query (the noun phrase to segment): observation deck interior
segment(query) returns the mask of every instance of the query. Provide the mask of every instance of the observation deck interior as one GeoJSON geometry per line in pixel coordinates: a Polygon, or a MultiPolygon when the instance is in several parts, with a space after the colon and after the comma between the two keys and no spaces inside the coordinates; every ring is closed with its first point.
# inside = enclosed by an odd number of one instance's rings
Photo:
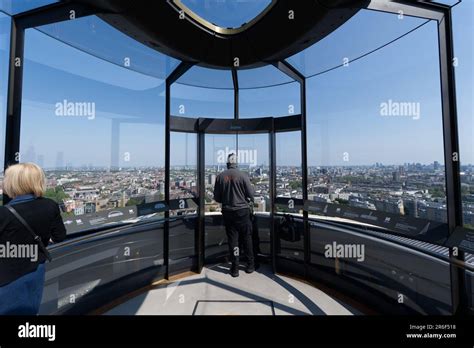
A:
{"type": "MultiPolygon", "coordinates": [[[[210,1],[37,0],[0,1],[0,158],[5,168],[19,162],[36,162],[46,171],[47,197],[57,201],[68,233],[66,241],[48,246],[54,261],[46,265],[46,280],[40,314],[155,315],[346,315],[395,314],[448,315],[474,313],[474,148],[472,92],[472,63],[473,1],[335,0],[244,0],[238,9],[231,0],[210,1]],[[241,270],[238,279],[229,275],[228,246],[219,204],[214,200],[212,188],[229,152],[236,152],[256,189],[254,236],[260,267],[250,275],[241,270]]],[[[3,205],[11,199],[3,192],[3,205]]]]}

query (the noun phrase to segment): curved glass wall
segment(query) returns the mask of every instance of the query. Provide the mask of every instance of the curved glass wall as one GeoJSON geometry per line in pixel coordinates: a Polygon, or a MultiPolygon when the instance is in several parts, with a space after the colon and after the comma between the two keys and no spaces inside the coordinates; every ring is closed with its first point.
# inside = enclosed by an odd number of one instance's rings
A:
{"type": "MultiPolygon", "coordinates": [[[[443,139],[438,48],[437,43],[437,26],[435,22],[429,22],[408,35],[361,59],[307,80],[308,134],[315,134],[308,137],[308,153],[309,199],[322,204],[329,204],[333,213],[338,211],[336,219],[351,220],[351,216],[357,216],[356,221],[383,226],[386,218],[397,220],[408,228],[412,224],[433,222],[437,225],[447,223],[443,139]],[[412,218],[416,220],[404,219],[400,217],[412,218]]],[[[370,13],[359,16],[375,18],[376,24],[388,17],[385,13],[370,13]]],[[[434,241],[447,234],[446,225],[443,233],[435,232],[434,241]]],[[[354,42],[365,41],[365,32],[354,42]]],[[[394,14],[392,20],[404,21],[394,14]]],[[[391,35],[381,35],[387,40],[391,40],[391,35]]]]}
{"type": "Polygon", "coordinates": [[[42,26],[37,28],[41,32],[79,50],[126,69],[132,70],[148,76],[164,79],[177,67],[179,61],[169,56],[157,53],[156,50],[144,45],[114,28],[96,16],[87,16],[70,21],[54,23],[49,25],[42,26]]]}
{"type": "Polygon", "coordinates": [[[460,152],[461,174],[461,190],[463,205],[463,222],[465,227],[474,229],[474,106],[473,95],[474,73],[472,65],[474,58],[474,52],[473,35],[474,27],[472,18],[474,11],[474,3],[465,1],[454,7],[453,13],[454,49],[455,59],[454,63],[456,80],[457,108],[460,152]]]}
{"type": "Polygon", "coordinates": [[[172,85],[171,90],[171,114],[175,116],[194,118],[234,118],[234,94],[233,90],[221,89],[214,89],[201,87],[197,87],[180,84],[179,82],[172,85]]]}
{"type": "Polygon", "coordinates": [[[0,205],[3,205],[3,180],[5,144],[5,132],[7,109],[7,94],[9,60],[10,42],[10,33],[11,21],[10,17],[0,13],[0,84],[0,205]]]}
{"type": "Polygon", "coordinates": [[[360,11],[332,33],[313,45],[287,59],[287,61],[308,78],[321,74],[341,66],[346,66],[358,58],[386,45],[404,35],[406,35],[413,30],[427,22],[427,20],[403,15],[397,15],[375,11],[361,10],[360,11]]]}
{"type": "Polygon", "coordinates": [[[36,162],[45,169],[47,177],[47,196],[57,201],[63,213],[63,217],[69,233],[95,228],[110,224],[134,222],[149,217],[155,217],[161,214],[142,215],[140,207],[144,204],[162,200],[164,184],[164,127],[165,93],[164,80],[142,74],[108,62],[79,50],[35,29],[27,29],[25,37],[25,56],[20,155],[21,162],[36,162]],[[51,81],[45,90],[43,81],[51,81]]]}
{"type": "Polygon", "coordinates": [[[194,66],[181,77],[178,81],[171,85],[171,90],[170,94],[171,98],[171,115],[176,116],[194,118],[234,118],[234,92],[232,78],[230,71],[210,69],[194,66]]]}
{"type": "Polygon", "coordinates": [[[239,94],[239,118],[275,117],[297,115],[301,113],[300,104],[300,85],[285,74],[280,71],[272,65],[266,65],[266,66],[254,69],[246,69],[238,71],[239,94]]]}
{"type": "Polygon", "coordinates": [[[243,89],[239,90],[239,110],[240,118],[276,117],[285,116],[291,116],[301,114],[300,101],[300,84],[295,82],[268,87],[243,89]]]}

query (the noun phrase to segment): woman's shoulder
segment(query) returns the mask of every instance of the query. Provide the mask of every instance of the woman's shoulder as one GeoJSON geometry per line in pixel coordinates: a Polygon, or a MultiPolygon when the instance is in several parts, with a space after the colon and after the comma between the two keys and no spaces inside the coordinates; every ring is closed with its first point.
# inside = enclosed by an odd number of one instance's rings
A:
{"type": "Polygon", "coordinates": [[[36,200],[37,203],[52,209],[54,209],[58,208],[58,203],[53,200],[49,198],[43,197],[41,197],[36,200]]]}

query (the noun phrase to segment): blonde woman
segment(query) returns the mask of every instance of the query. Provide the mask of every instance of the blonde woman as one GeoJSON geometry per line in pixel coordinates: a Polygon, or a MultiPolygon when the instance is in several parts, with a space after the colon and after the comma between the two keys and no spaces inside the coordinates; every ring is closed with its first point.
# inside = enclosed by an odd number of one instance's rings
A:
{"type": "Polygon", "coordinates": [[[43,170],[35,164],[29,163],[11,165],[5,172],[3,191],[12,200],[5,206],[0,207],[0,315],[34,315],[38,313],[42,297],[45,278],[45,262],[49,256],[46,247],[50,239],[54,242],[62,242],[65,238],[66,232],[57,203],[52,200],[43,197],[45,189],[45,176],[43,170]]]}

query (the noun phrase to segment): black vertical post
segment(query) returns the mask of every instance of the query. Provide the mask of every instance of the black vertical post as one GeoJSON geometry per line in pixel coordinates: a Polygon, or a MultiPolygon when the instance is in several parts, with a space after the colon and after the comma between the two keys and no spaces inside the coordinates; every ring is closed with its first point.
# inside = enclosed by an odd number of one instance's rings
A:
{"type": "Polygon", "coordinates": [[[274,120],[272,118],[272,128],[269,134],[270,156],[270,249],[272,270],[275,274],[277,271],[276,259],[278,250],[277,250],[276,235],[275,223],[274,219],[275,215],[276,185],[276,137],[274,124],[274,120]]]}
{"type": "MultiPolygon", "coordinates": [[[[290,64],[285,61],[279,61],[273,64],[278,69],[299,83],[300,87],[301,126],[301,159],[302,181],[302,198],[304,203],[308,198],[308,183],[307,152],[306,107],[306,81],[304,75],[302,74],[290,64]]],[[[310,261],[310,252],[311,248],[310,241],[308,216],[308,212],[303,209],[303,224],[304,246],[304,259],[305,275],[307,275],[308,265],[310,261]]]]}
{"type": "MultiPolygon", "coordinates": [[[[20,157],[20,141],[21,119],[22,95],[23,78],[24,56],[24,50],[25,28],[18,23],[14,18],[11,22],[10,43],[9,68],[8,84],[6,129],[5,138],[5,150],[4,167],[5,171],[11,165],[19,163],[20,157]]],[[[10,199],[4,192],[3,199],[5,205],[10,199]]]]}
{"type": "MultiPolygon", "coordinates": [[[[239,113],[239,89],[238,78],[238,74],[236,69],[232,69],[232,76],[234,91],[234,120],[238,120],[240,116],[239,113]]],[[[239,135],[237,131],[236,133],[236,155],[238,154],[239,146],[239,135]]]]}
{"type": "Polygon", "coordinates": [[[236,69],[232,69],[232,76],[234,91],[234,119],[239,119],[239,89],[238,78],[238,74],[236,69]]]}
{"type": "MultiPolygon", "coordinates": [[[[453,62],[454,56],[451,9],[446,9],[443,19],[439,21],[438,29],[439,41],[440,67],[441,90],[444,144],[446,187],[447,213],[449,232],[451,235],[457,226],[463,226],[462,201],[460,179],[460,159],[458,133],[455,81],[455,75],[453,62]]],[[[460,249],[456,255],[451,247],[449,254],[452,260],[450,268],[452,307],[453,314],[464,314],[467,310],[467,301],[465,277],[465,272],[463,268],[456,266],[456,261],[464,261],[464,254],[460,249]]]]}
{"type": "MultiPolygon", "coordinates": [[[[306,114],[306,81],[303,75],[300,84],[300,95],[301,117],[301,146],[302,164],[301,168],[302,172],[302,191],[303,205],[308,199],[308,175],[307,152],[307,137],[306,114]]],[[[304,252],[305,274],[306,278],[308,275],[308,266],[311,260],[311,251],[310,234],[308,216],[308,211],[303,208],[303,222],[304,244],[304,252]]]]}
{"type": "Polygon", "coordinates": [[[205,132],[198,132],[197,156],[198,160],[198,195],[199,205],[197,227],[196,250],[197,257],[198,261],[197,268],[197,272],[201,273],[205,260],[205,132]]]}
{"type": "MultiPolygon", "coordinates": [[[[166,81],[165,106],[165,173],[165,201],[168,207],[170,206],[170,137],[171,139],[170,130],[170,118],[171,108],[170,104],[171,100],[170,92],[172,83],[168,78],[166,81]]],[[[170,212],[168,208],[165,212],[164,237],[163,238],[163,248],[165,271],[165,278],[168,279],[169,277],[169,222],[170,212]]]]}

